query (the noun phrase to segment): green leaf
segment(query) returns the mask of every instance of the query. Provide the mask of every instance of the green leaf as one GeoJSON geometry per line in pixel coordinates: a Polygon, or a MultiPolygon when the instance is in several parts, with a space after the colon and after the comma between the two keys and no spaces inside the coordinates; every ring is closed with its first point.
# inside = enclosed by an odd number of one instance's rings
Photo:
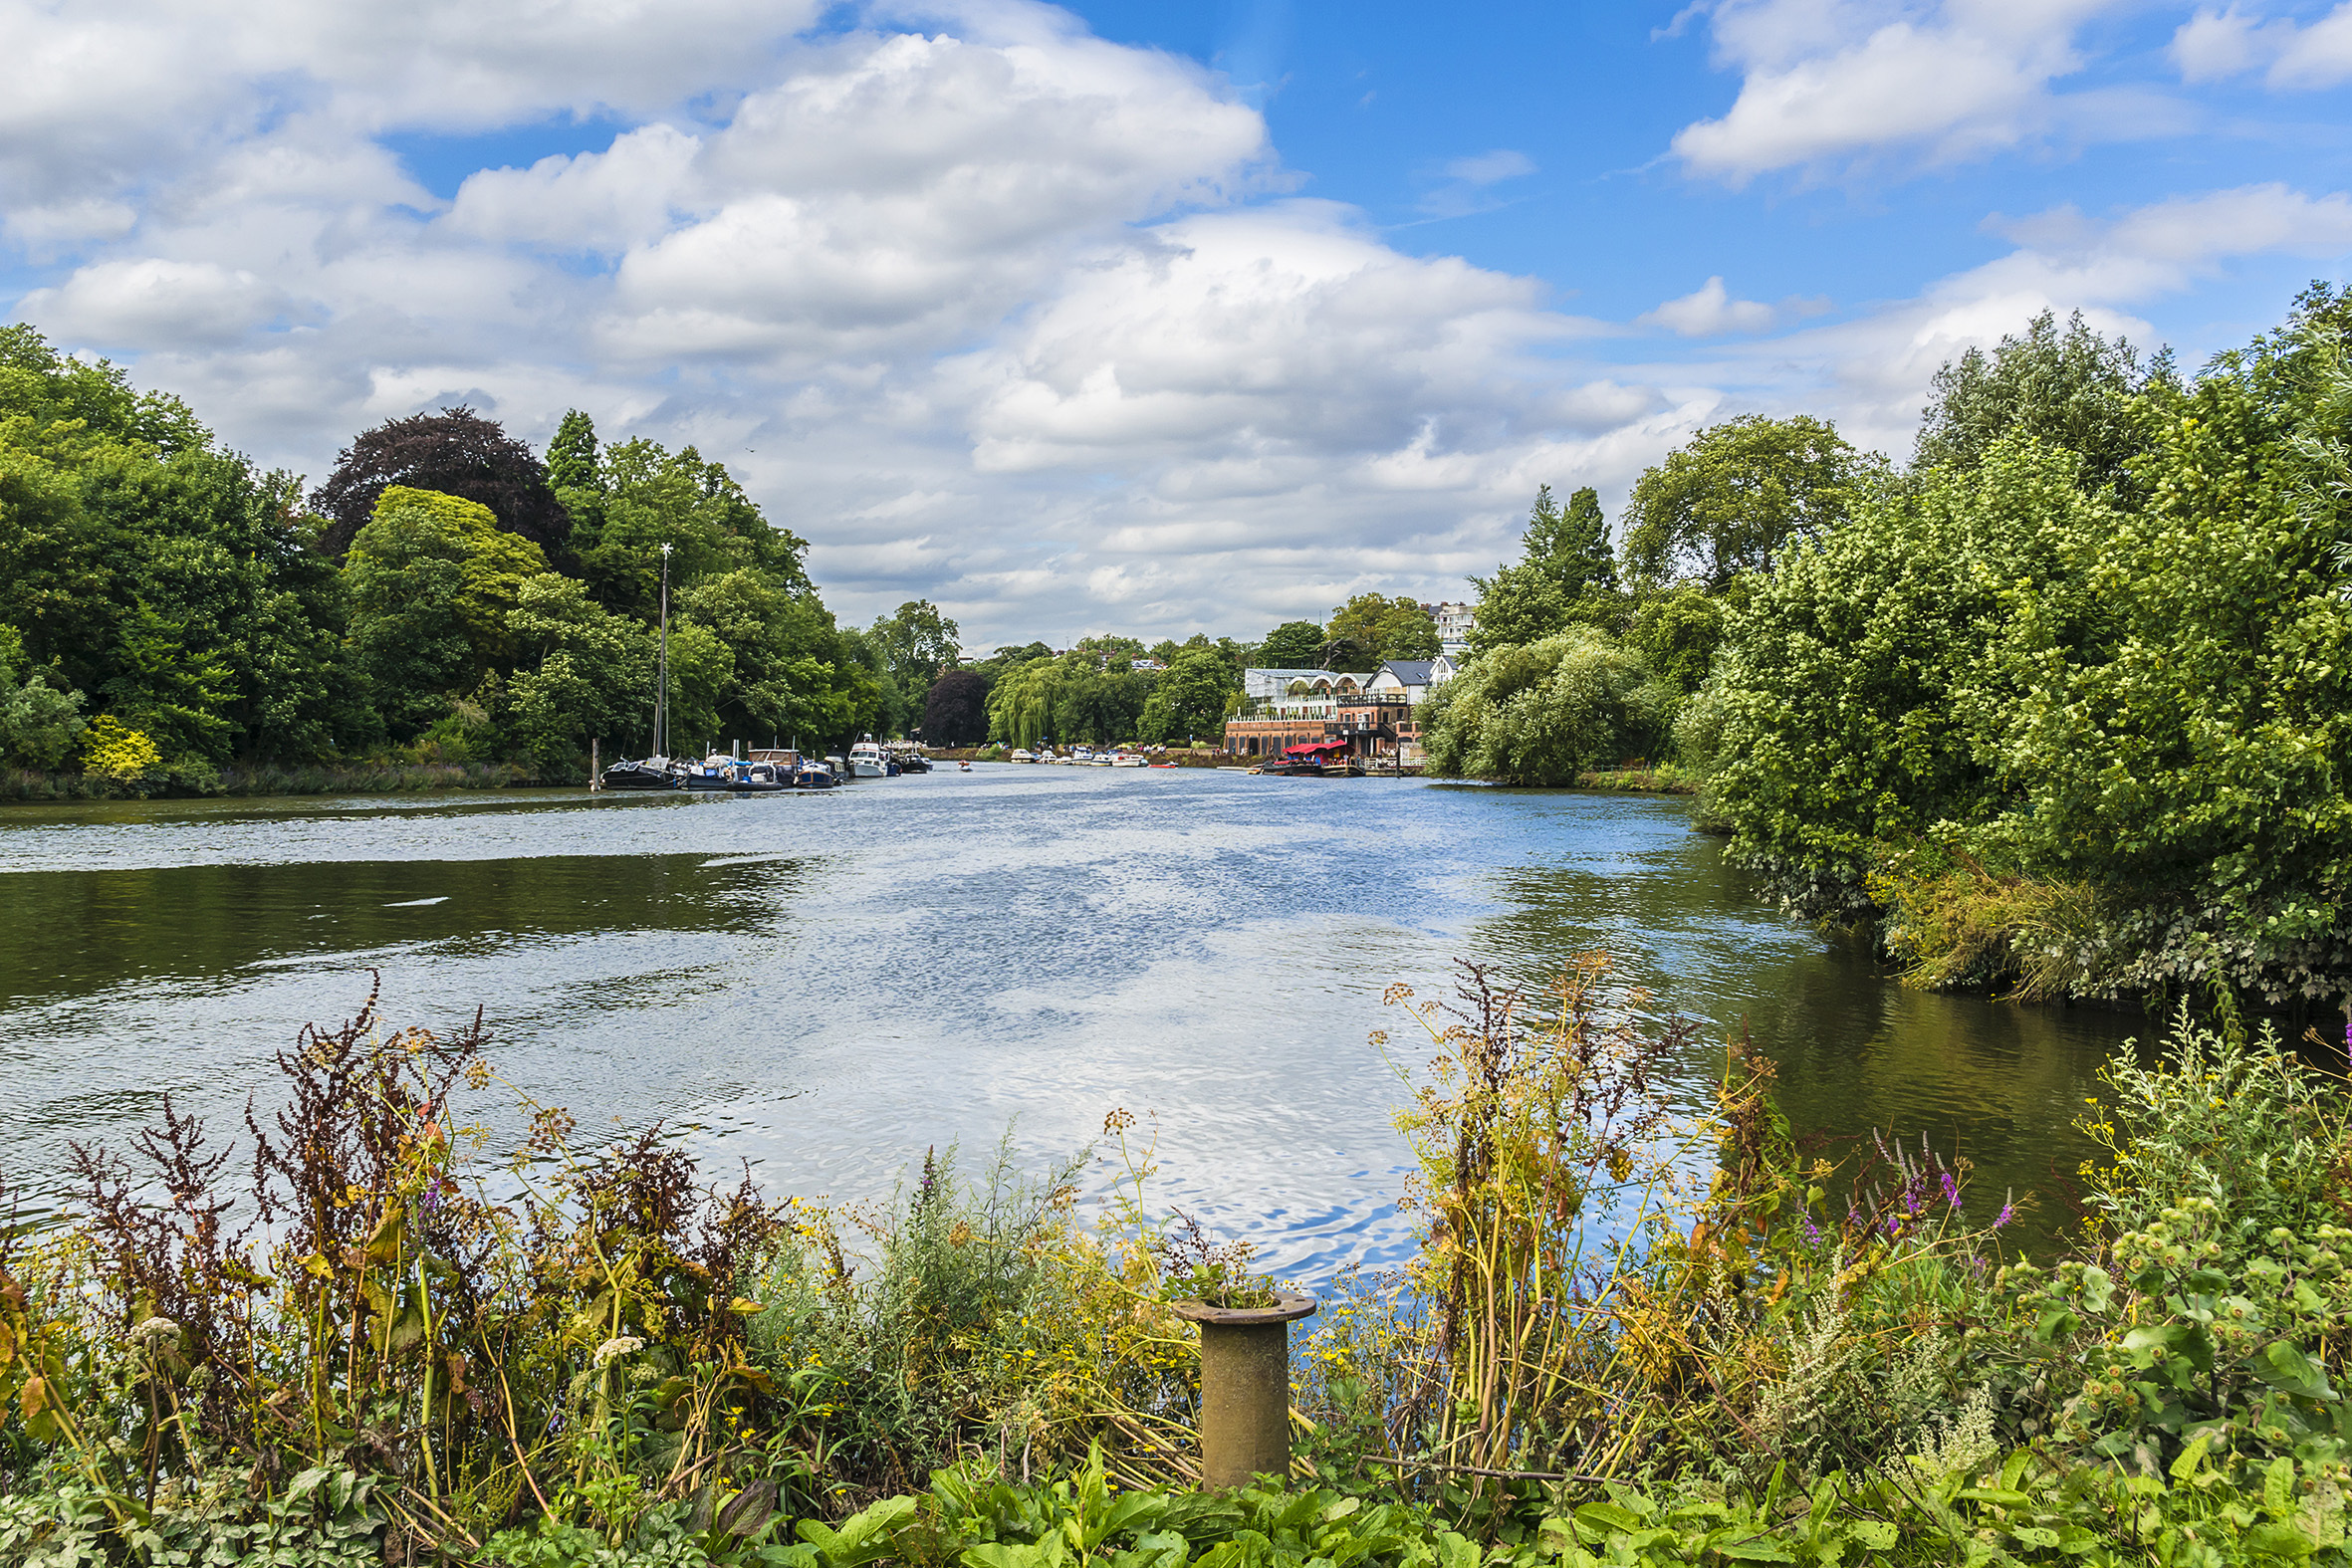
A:
{"type": "Polygon", "coordinates": [[[2300,1529],[2284,1523],[2271,1522],[2257,1525],[2246,1531],[2242,1539],[2245,1545],[2255,1551],[2281,1557],[2300,1558],[2311,1556],[2316,1549],[2316,1543],[2300,1529]]]}
{"type": "Polygon", "coordinates": [[[2321,1402],[2333,1402],[2338,1397],[2323,1374],[2299,1348],[2283,1340],[2266,1345],[2247,1362],[2248,1369],[2263,1383],[2295,1397],[2321,1402]]]}

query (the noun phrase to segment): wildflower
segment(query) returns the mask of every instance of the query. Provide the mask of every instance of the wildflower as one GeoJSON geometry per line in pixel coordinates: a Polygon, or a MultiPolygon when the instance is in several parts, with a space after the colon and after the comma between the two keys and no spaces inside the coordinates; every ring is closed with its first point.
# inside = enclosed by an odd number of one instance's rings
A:
{"type": "Polygon", "coordinates": [[[180,1333],[179,1325],[171,1319],[154,1315],[142,1321],[131,1331],[130,1338],[132,1343],[142,1349],[150,1349],[169,1342],[176,1341],[180,1333]]]}
{"type": "Polygon", "coordinates": [[[595,1366],[601,1367],[617,1358],[634,1352],[643,1348],[643,1342],[639,1337],[623,1335],[606,1341],[597,1348],[594,1357],[595,1366]]]}
{"type": "Polygon", "coordinates": [[[2005,1201],[2003,1206],[1993,1222],[1993,1229],[1998,1231],[2002,1229],[2014,1220],[2014,1203],[2005,1201]]]}

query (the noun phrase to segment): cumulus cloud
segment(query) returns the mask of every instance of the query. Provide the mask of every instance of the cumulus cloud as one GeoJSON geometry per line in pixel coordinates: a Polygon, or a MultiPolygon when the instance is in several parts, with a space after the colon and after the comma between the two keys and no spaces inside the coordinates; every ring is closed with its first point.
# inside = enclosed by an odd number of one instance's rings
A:
{"type": "Polygon", "coordinates": [[[2199,83],[2234,77],[2261,68],[2266,85],[2277,90],[2304,91],[2330,88],[2352,79],[2352,0],[2305,26],[2289,18],[2264,19],[2234,6],[2221,10],[2203,8],[2177,31],[2170,51],[2185,81],[2199,83]]]}
{"type": "MultiPolygon", "coordinates": [[[[271,1],[117,2],[97,18],[0,2],[0,43],[52,72],[0,107],[0,210],[41,282],[14,310],[68,344],[134,357],[139,380],[182,393],[239,448],[317,476],[353,433],[380,420],[463,399],[543,442],[568,406],[587,408],[607,434],[647,434],[727,461],[777,521],[813,541],[812,571],[851,620],[923,594],[959,616],[973,642],[1099,629],[1251,631],[1371,589],[1431,596],[1507,555],[1537,483],[1622,488],[1698,425],[1745,408],[1842,410],[1858,432],[1888,425],[1956,342],[2015,329],[2038,303],[2091,305],[2107,322],[2251,250],[2324,250],[2346,223],[2344,199],[2261,185],[2099,218],[2061,210],[2007,224],[2013,255],[1833,327],[1784,331],[1816,306],[1737,300],[1719,277],[1640,320],[1706,345],[1707,363],[1625,363],[1663,337],[1562,312],[1542,281],[1400,248],[1348,206],[1293,197],[1258,111],[1190,62],[1093,39],[1065,13],[1016,0],[968,0],[910,27],[873,8],[849,31],[806,32],[815,4],[610,0],[551,30],[505,0],[345,14],[271,1]],[[543,124],[568,115],[617,127],[585,150],[470,173],[444,201],[405,168],[387,131],[543,124]]],[[[1757,84],[1865,47],[1890,24],[1861,0],[1743,0],[1713,13],[1718,47],[1757,84]]],[[[1958,1],[1906,24],[2001,41],[2032,81],[2067,35],[2016,0],[1958,1]]],[[[1501,148],[1432,165],[1425,177],[1469,202],[1495,202],[1534,161],[1501,148]]],[[[1814,162],[1860,141],[1784,140],[1814,162]]]]}
{"type": "Polygon", "coordinates": [[[1710,277],[1704,286],[1691,294],[1666,301],[1637,319],[1637,324],[1662,327],[1684,336],[1710,336],[1728,334],[1762,332],[1774,325],[1778,314],[1768,305],[1730,298],[1721,275],[1710,277]]]}
{"type": "Polygon", "coordinates": [[[2067,207],[1995,225],[2017,246],[2006,255],[1940,280],[1915,296],[1836,325],[1785,335],[1753,350],[1782,376],[1783,396],[1794,389],[1784,375],[1791,366],[1812,377],[1816,407],[1838,413],[1850,438],[1898,454],[1907,451],[1933,371],[1971,346],[1989,346],[2047,309],[2062,316],[2079,309],[2093,328],[2152,348],[2153,332],[2140,310],[2216,275],[2233,263],[2265,254],[2339,258],[2352,249],[2352,196],[2339,192],[2313,196],[2277,182],[2164,200],[2099,219],[2067,207]]]}
{"type": "MultiPolygon", "coordinates": [[[[1822,173],[1906,156],[1934,164],[1962,161],[2028,142],[2065,125],[2080,133],[2125,131],[2110,101],[2096,128],[2052,88],[2084,64],[2072,41],[2080,23],[2118,0],[1952,0],[1933,8],[1863,0],[1725,0],[1711,13],[1711,35],[1717,64],[1742,73],[1741,91],[1725,115],[1688,124],[1673,138],[1672,150],[1693,173],[1740,185],[1763,173],[1793,168],[1822,173]]],[[[2130,121],[2146,118],[2146,104],[2133,104],[2130,121]]]]}

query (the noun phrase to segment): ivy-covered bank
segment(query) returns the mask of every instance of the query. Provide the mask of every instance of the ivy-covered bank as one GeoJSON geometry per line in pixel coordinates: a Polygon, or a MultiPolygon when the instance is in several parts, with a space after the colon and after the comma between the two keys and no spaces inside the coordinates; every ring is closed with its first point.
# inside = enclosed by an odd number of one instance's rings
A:
{"type": "Polygon", "coordinates": [[[1293,1365],[1294,1472],[1228,1495],[1191,1489],[1198,1349],[1171,1298],[1258,1289],[1247,1254],[1154,1204],[1151,1153],[1113,1110],[1099,1146],[1123,1180],[1082,1197],[1078,1163],[1035,1178],[928,1155],[891,1202],[837,1210],[703,1176],[658,1128],[591,1141],[559,1109],[522,1101],[494,1138],[474,1120],[505,1102],[485,1031],[392,1031],[370,1012],[285,1050],[274,1111],[251,1116],[239,1150],[170,1108],[124,1151],[78,1150],[62,1224],[10,1223],[0,1242],[0,1560],[23,1565],[409,1563],[1168,1568],[1326,1563],[1398,1568],[1726,1563],[2344,1564],[2352,1295],[2340,1186],[2352,1135],[2342,1088],[2262,1038],[2176,1023],[2156,1064],[2119,1057],[2089,1127],[2108,1157],[2085,1169],[2062,1254],[2027,1260],[2006,1245],[2023,1194],[1973,1192],[1966,1162],[1891,1136],[1838,1167],[1806,1155],[1773,1108],[1769,1071],[1733,1045],[1710,1112],[1674,1114],[1652,1076],[1693,1041],[1616,986],[1597,955],[1533,998],[1495,993],[1475,970],[1448,1008],[1394,990],[1404,1101],[1421,1247],[1397,1277],[1352,1279],[1311,1323],[1293,1365]]]}

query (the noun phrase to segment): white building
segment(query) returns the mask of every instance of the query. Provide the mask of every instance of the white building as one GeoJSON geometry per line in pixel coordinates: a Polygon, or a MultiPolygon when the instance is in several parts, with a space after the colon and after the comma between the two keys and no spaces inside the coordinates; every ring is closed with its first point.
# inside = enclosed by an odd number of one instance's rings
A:
{"type": "Polygon", "coordinates": [[[1433,617],[1443,653],[1458,658],[1469,651],[1469,639],[1475,613],[1474,606],[1460,600],[1422,605],[1433,617]]]}
{"type": "Polygon", "coordinates": [[[1384,662],[1365,682],[1363,689],[1367,696],[1400,696],[1417,707],[1433,688],[1452,678],[1456,668],[1452,659],[1442,653],[1434,660],[1393,660],[1384,662]]]}

